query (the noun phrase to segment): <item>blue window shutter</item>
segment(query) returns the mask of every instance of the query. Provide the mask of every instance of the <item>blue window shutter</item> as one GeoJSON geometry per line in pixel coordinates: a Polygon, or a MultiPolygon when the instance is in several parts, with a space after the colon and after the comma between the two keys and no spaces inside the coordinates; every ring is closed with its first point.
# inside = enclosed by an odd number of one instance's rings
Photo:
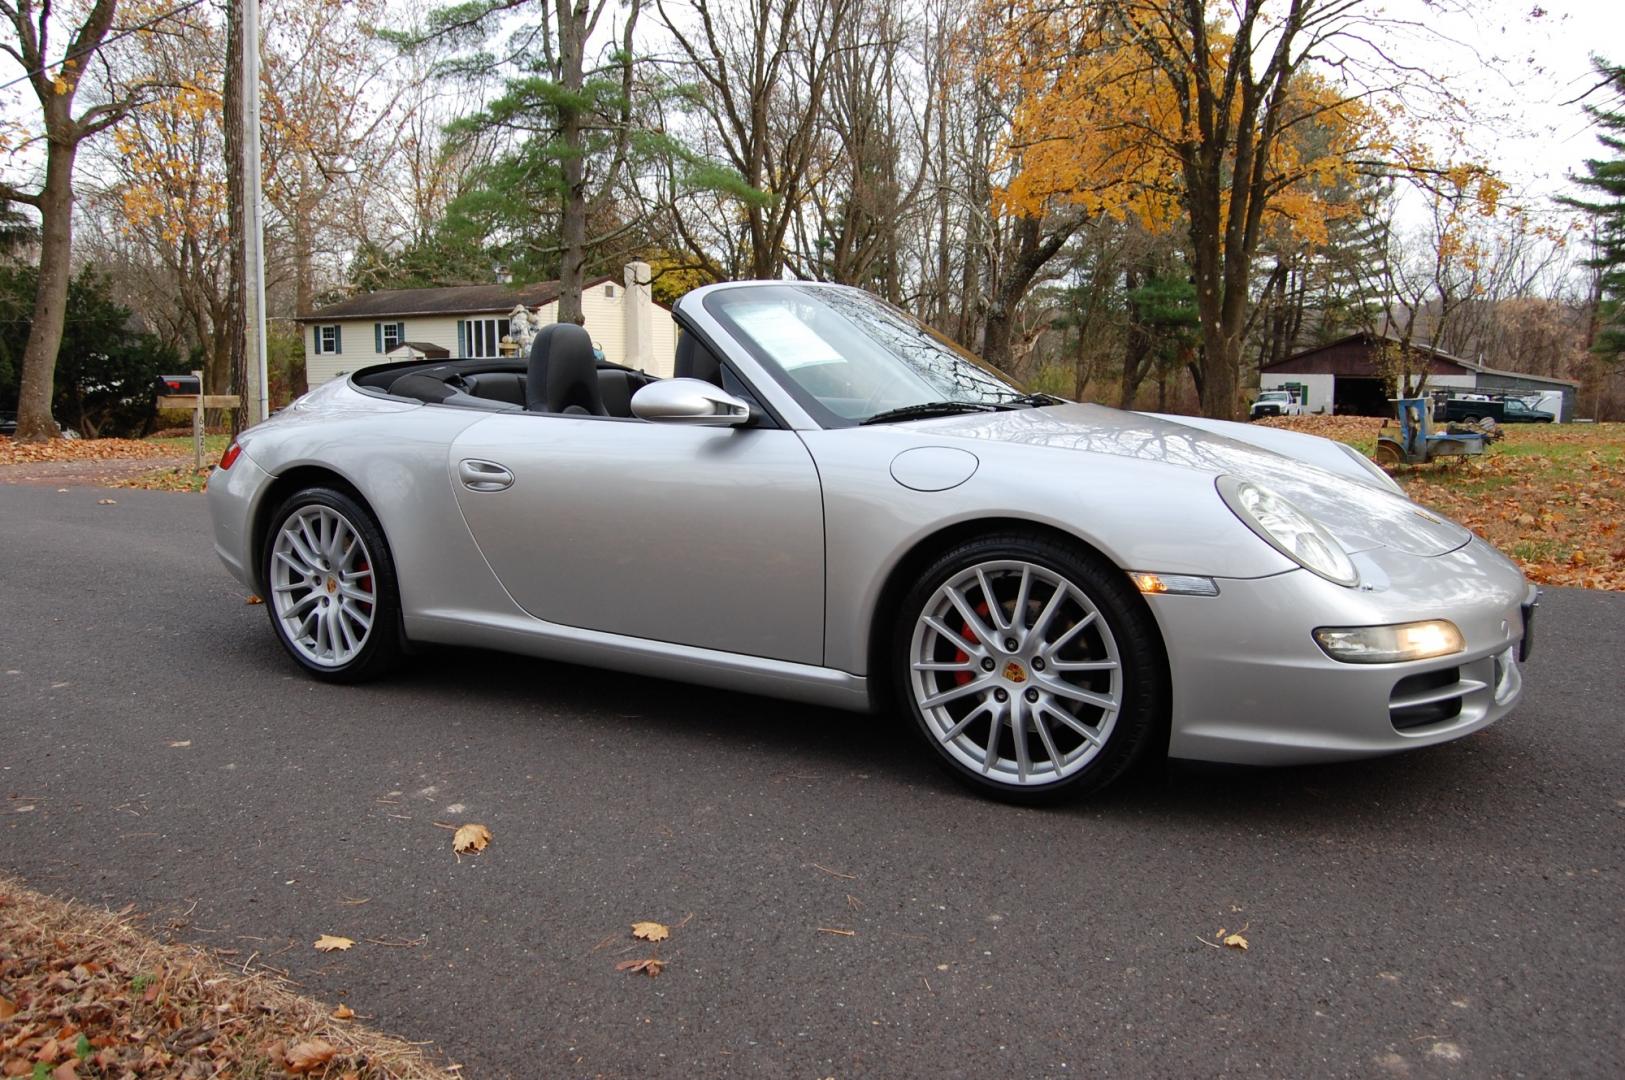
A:
{"type": "Polygon", "coordinates": [[[457,356],[460,358],[467,356],[466,345],[466,320],[457,320],[457,356]]]}
{"type": "Polygon", "coordinates": [[[375,353],[383,353],[383,335],[382,333],[383,323],[374,323],[375,339],[375,353]]]}
{"type": "Polygon", "coordinates": [[[313,354],[321,354],[321,327],[318,325],[312,325],[313,343],[313,354]]]}
{"type": "Polygon", "coordinates": [[[405,322],[396,323],[397,331],[397,346],[406,342],[405,322]]]}
{"type": "Polygon", "coordinates": [[[334,325],[335,334],[334,341],[335,341],[334,354],[342,354],[342,339],[341,337],[342,327],[339,323],[334,325]]]}

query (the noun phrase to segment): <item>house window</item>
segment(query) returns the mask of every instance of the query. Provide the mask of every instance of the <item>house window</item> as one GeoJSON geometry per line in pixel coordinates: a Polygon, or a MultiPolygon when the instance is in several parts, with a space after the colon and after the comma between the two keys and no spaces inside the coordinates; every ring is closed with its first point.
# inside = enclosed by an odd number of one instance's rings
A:
{"type": "Polygon", "coordinates": [[[315,354],[320,355],[336,355],[342,352],[340,327],[335,324],[316,326],[314,330],[315,354]]]}
{"type": "Polygon", "coordinates": [[[499,347],[506,319],[488,318],[467,320],[460,323],[459,343],[461,355],[470,358],[493,358],[501,355],[499,347]]]}
{"type": "Polygon", "coordinates": [[[616,288],[614,284],[606,283],[604,287],[604,296],[609,299],[615,298],[616,294],[616,288]]]}
{"type": "Polygon", "coordinates": [[[378,351],[382,353],[388,353],[397,348],[404,340],[404,323],[375,323],[377,329],[378,351]]]}

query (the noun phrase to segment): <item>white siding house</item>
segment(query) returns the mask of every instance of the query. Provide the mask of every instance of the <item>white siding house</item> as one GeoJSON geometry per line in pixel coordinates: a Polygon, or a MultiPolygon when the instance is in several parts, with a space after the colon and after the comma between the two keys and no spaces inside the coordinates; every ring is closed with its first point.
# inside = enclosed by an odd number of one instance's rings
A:
{"type": "MultiPolygon", "coordinates": [[[[502,338],[509,333],[509,314],[522,302],[532,313],[532,323],[542,326],[558,321],[558,282],[547,282],[524,286],[484,285],[386,291],[365,294],[328,306],[299,319],[304,340],[307,382],[312,387],[365,367],[413,356],[459,358],[503,355],[502,338]]],[[[628,264],[622,281],[607,276],[585,284],[581,298],[586,329],[607,360],[669,378],[673,370],[677,331],[669,310],[651,300],[649,293],[650,270],[645,263],[628,264]]]]}

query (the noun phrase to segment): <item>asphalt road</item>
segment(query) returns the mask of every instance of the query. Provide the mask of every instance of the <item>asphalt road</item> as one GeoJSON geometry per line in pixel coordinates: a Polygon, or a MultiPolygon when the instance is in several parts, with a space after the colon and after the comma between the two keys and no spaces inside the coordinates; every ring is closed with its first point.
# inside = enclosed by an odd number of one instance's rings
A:
{"type": "Polygon", "coordinates": [[[1625,897],[1620,883],[1625,836],[1625,595],[1550,591],[1522,708],[1493,729],[1444,748],[1340,767],[1262,771],[1172,766],[1072,809],[1033,812],[977,800],[938,774],[898,723],[493,654],[435,651],[388,685],[332,689],[303,678],[281,654],[264,615],[213,560],[203,501],[191,495],[0,486],[0,865],[41,889],[148,912],[156,929],[287,969],[311,995],[347,1003],[382,1029],[433,1042],[469,1076],[1619,1076],[1625,1073],[1625,897]],[[675,925],[659,979],[615,972],[616,962],[651,954],[629,938],[629,923],[646,918],[675,925]],[[439,821],[486,823],[496,837],[486,853],[457,861],[439,821]],[[309,946],[321,932],[357,939],[349,953],[319,954],[309,946]],[[1249,951],[1213,947],[1215,931],[1245,928],[1249,951]]]}

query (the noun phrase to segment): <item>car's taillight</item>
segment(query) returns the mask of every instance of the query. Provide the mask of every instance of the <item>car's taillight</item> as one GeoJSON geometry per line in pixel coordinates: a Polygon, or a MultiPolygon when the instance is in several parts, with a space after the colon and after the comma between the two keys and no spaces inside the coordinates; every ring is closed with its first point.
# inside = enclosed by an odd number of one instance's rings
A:
{"type": "Polygon", "coordinates": [[[228,470],[237,459],[242,451],[242,447],[236,442],[232,442],[224,452],[218,466],[222,470],[228,470]]]}

